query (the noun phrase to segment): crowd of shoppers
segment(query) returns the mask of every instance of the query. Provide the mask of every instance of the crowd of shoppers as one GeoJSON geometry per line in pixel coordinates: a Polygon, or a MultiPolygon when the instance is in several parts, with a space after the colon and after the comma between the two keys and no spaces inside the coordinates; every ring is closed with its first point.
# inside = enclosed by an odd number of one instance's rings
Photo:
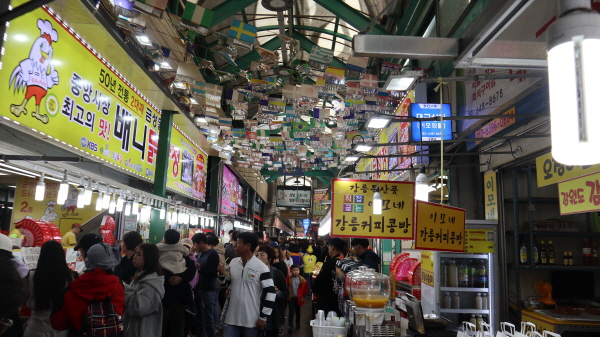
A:
{"type": "MultiPolygon", "coordinates": [[[[220,331],[226,337],[274,337],[283,334],[283,327],[288,319],[288,333],[300,328],[301,308],[312,292],[316,295],[318,309],[338,312],[337,297],[333,291],[333,277],[336,261],[345,257],[346,242],[335,237],[326,242],[291,241],[278,243],[274,238],[261,246],[255,233],[229,231],[229,241],[224,246],[213,233],[197,233],[190,239],[181,240],[179,232],[169,228],[160,244],[143,243],[142,237],[137,232],[128,232],[123,236],[120,251],[104,243],[99,236],[91,233],[84,235],[74,247],[84,260],[85,267],[80,276],[67,265],[63,246],[55,241],[48,241],[41,248],[37,268],[32,271],[12,256],[12,244],[9,238],[0,234],[0,290],[5,295],[0,310],[0,336],[23,336],[64,337],[90,335],[96,330],[103,329],[103,336],[111,336],[111,330],[125,337],[147,336],[154,337],[214,336],[220,331]],[[23,303],[33,312],[24,327],[19,324],[18,311],[23,303]],[[325,261],[317,277],[312,273],[316,263],[325,261]]],[[[360,261],[368,265],[379,266],[379,257],[368,248],[368,240],[352,240],[351,245],[360,261]]]]}

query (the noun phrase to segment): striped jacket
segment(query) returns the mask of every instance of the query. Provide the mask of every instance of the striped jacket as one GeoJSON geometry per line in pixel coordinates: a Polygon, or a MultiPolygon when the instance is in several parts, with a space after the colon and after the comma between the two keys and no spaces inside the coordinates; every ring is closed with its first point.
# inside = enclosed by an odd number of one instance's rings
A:
{"type": "Polygon", "coordinates": [[[230,276],[227,278],[219,274],[219,279],[222,286],[230,285],[229,306],[225,315],[225,324],[250,328],[255,327],[257,319],[266,320],[270,316],[275,305],[275,301],[276,295],[274,285],[269,268],[264,263],[254,256],[243,265],[241,258],[236,258],[231,261],[229,265],[230,269],[230,276]]]}

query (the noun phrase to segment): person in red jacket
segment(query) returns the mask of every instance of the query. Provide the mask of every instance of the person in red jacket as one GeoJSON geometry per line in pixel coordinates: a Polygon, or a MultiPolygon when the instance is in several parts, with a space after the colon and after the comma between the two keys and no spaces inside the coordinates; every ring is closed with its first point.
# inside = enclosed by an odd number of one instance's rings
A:
{"type": "Polygon", "coordinates": [[[304,303],[304,298],[308,291],[308,283],[300,274],[300,268],[296,265],[292,265],[290,269],[292,274],[287,278],[287,283],[289,291],[288,299],[289,305],[289,310],[288,333],[292,333],[294,317],[294,314],[296,314],[296,329],[300,329],[300,308],[304,303]]]}
{"type": "Polygon", "coordinates": [[[72,331],[80,331],[84,315],[92,300],[111,297],[111,302],[114,306],[118,314],[122,316],[124,311],[124,288],[118,277],[112,274],[112,269],[116,266],[117,262],[109,245],[105,243],[99,243],[92,246],[87,252],[87,256],[85,260],[86,271],[70,284],[64,296],[64,301],[62,307],[51,316],[51,323],[53,328],[61,331],[69,329],[72,331]]]}

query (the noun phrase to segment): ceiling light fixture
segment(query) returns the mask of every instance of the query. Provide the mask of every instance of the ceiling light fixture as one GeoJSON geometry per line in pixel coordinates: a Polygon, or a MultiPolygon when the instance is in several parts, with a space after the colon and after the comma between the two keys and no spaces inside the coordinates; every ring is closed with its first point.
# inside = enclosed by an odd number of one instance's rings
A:
{"type": "Polygon", "coordinates": [[[345,159],[345,161],[350,162],[355,162],[360,158],[357,156],[347,156],[345,159]]]}
{"type": "Polygon", "coordinates": [[[375,128],[380,129],[384,128],[388,125],[390,121],[394,119],[394,116],[380,115],[373,115],[367,120],[366,127],[369,128],[375,128]]]}
{"type": "Polygon", "coordinates": [[[360,152],[366,152],[372,149],[372,145],[365,143],[357,143],[359,144],[355,144],[354,149],[355,151],[360,152]]]}
{"type": "Polygon", "coordinates": [[[116,194],[113,194],[113,198],[110,200],[109,207],[109,213],[113,215],[116,209],[116,204],[115,200],[116,194]]]}
{"type": "Polygon", "coordinates": [[[428,178],[425,172],[425,168],[422,164],[419,169],[419,173],[415,180],[415,199],[423,201],[429,201],[429,193],[428,178]]]}
{"type": "Polygon", "coordinates": [[[408,91],[413,89],[416,84],[418,79],[424,75],[422,69],[417,71],[403,71],[396,75],[390,75],[386,81],[384,87],[384,91],[408,91]]]}
{"type": "Polygon", "coordinates": [[[147,36],[143,35],[136,35],[136,38],[141,45],[150,46],[152,46],[152,42],[151,41],[147,36]]]}
{"type": "Polygon", "coordinates": [[[382,206],[383,200],[381,195],[379,191],[379,187],[377,186],[375,193],[373,195],[373,214],[376,215],[381,215],[382,213],[382,206]]]}
{"type": "Polygon", "coordinates": [[[63,205],[66,200],[67,199],[70,187],[69,187],[67,171],[65,169],[63,179],[60,184],[56,202],[57,202],[58,205],[63,205]]]}
{"type": "Polygon", "coordinates": [[[39,180],[36,185],[35,194],[35,200],[38,201],[43,201],[44,199],[45,194],[45,190],[44,173],[41,173],[39,180]]]}
{"type": "Polygon", "coordinates": [[[174,82],[173,84],[176,89],[186,89],[186,87],[184,83],[182,82],[174,82]]]}
{"type": "Polygon", "coordinates": [[[89,186],[85,187],[84,194],[84,203],[86,206],[91,204],[92,196],[93,192],[91,186],[91,179],[88,180],[88,185],[89,186]]]}
{"type": "Polygon", "coordinates": [[[160,63],[160,67],[163,69],[173,69],[169,62],[167,61],[163,61],[160,63]]]}
{"type": "Polygon", "coordinates": [[[600,14],[591,10],[590,1],[584,0],[560,0],[559,5],[560,16],[548,29],[547,37],[549,87],[551,128],[558,131],[552,133],[552,155],[555,160],[565,165],[588,165],[600,163],[600,133],[593,130],[600,122],[600,108],[597,98],[597,94],[600,89],[600,85],[597,80],[600,75],[600,65],[597,61],[597,57],[600,53],[600,14]]]}

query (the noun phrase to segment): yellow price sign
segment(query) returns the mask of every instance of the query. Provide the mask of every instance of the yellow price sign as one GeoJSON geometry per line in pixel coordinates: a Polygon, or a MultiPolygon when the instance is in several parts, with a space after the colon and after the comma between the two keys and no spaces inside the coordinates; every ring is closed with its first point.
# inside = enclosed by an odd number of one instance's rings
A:
{"type": "Polygon", "coordinates": [[[404,239],[409,240],[413,238],[414,194],[414,182],[398,182],[367,180],[345,179],[333,179],[332,188],[332,222],[331,237],[387,238],[392,239],[404,239]],[[378,189],[383,199],[382,214],[378,215],[373,214],[373,195],[378,189]]]}
{"type": "Polygon", "coordinates": [[[417,200],[416,204],[415,245],[415,249],[441,251],[464,252],[465,248],[465,210],[463,209],[436,204],[417,200]]]}
{"type": "Polygon", "coordinates": [[[465,252],[470,253],[494,253],[494,230],[488,229],[467,229],[465,237],[465,252]]]}
{"type": "Polygon", "coordinates": [[[198,145],[194,142],[174,124],[172,126],[169,156],[169,166],[167,180],[167,188],[183,194],[189,197],[203,201],[205,201],[206,196],[207,174],[207,155],[202,151],[198,145]]]}
{"type": "Polygon", "coordinates": [[[569,181],[562,182],[558,184],[560,207],[560,214],[562,215],[598,211],[600,210],[600,173],[589,174],[569,181]]]}
{"type": "Polygon", "coordinates": [[[0,104],[0,115],[19,124],[40,137],[45,138],[70,151],[108,163],[150,181],[154,181],[159,136],[160,112],[135,88],[76,34],[46,8],[42,7],[11,21],[4,47],[9,57],[3,58],[0,73],[0,94],[3,98],[0,104]]]}
{"type": "Polygon", "coordinates": [[[424,270],[422,268],[421,275],[421,282],[428,285],[432,287],[434,287],[434,273],[430,271],[424,270]]]}
{"type": "Polygon", "coordinates": [[[434,251],[421,251],[421,282],[427,284],[433,287],[434,285],[434,251]]]}
{"type": "Polygon", "coordinates": [[[597,172],[600,172],[600,164],[585,166],[570,166],[559,163],[555,161],[550,153],[536,158],[536,170],[538,187],[545,186],[565,181],[585,175],[597,172]]]}
{"type": "Polygon", "coordinates": [[[485,200],[484,198],[485,210],[485,220],[498,220],[498,204],[497,181],[497,176],[495,171],[489,171],[484,174],[484,192],[485,200]]]}

